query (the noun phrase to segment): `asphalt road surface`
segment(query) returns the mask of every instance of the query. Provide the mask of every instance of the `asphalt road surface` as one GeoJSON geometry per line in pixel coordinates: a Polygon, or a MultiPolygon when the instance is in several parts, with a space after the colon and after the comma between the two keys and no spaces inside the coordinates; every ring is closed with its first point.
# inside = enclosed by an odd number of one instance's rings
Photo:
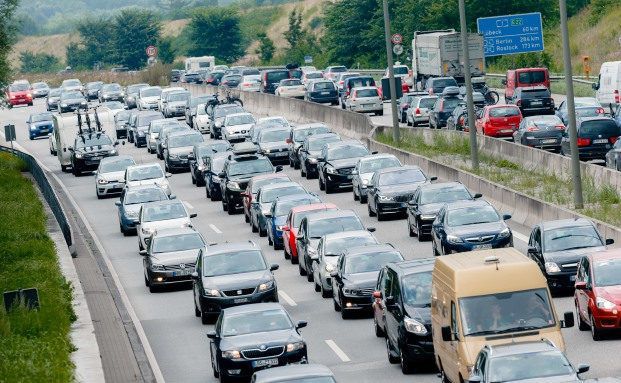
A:
{"type": "MultiPolygon", "coordinates": [[[[42,100],[37,100],[34,107],[0,111],[1,124],[15,123],[19,143],[32,153],[59,176],[89,221],[112,263],[147,336],[166,381],[173,382],[215,382],[210,364],[209,345],[206,334],[213,326],[203,326],[194,314],[191,290],[183,288],[152,294],[144,285],[142,259],[138,253],[137,237],[125,237],[120,233],[114,198],[98,200],[95,194],[94,177],[89,175],[78,177],[61,172],[58,160],[49,154],[48,139],[28,140],[25,122],[29,113],[45,110],[42,100]]],[[[199,215],[194,220],[195,226],[210,241],[230,241],[253,240],[260,245],[269,262],[280,264],[280,269],[275,271],[281,302],[295,320],[308,320],[309,326],[301,331],[308,344],[310,361],[327,365],[334,371],[339,382],[403,382],[415,380],[422,383],[439,381],[432,365],[427,373],[410,376],[402,375],[398,365],[390,365],[387,360],[385,342],[375,337],[370,316],[344,320],[333,309],[331,300],[323,299],[313,290],[313,285],[298,275],[297,267],[284,260],[282,251],[275,251],[245,223],[242,215],[230,216],[222,210],[221,203],[206,200],[204,188],[192,186],[189,173],[173,174],[170,180],[173,193],[199,215]]],[[[408,259],[432,256],[430,242],[419,243],[417,239],[408,237],[405,220],[399,219],[381,222],[367,216],[367,207],[354,201],[350,192],[327,195],[319,190],[317,180],[308,181],[300,177],[298,172],[286,167],[286,173],[309,190],[318,194],[324,201],[337,204],[341,209],[355,209],[366,225],[378,228],[375,234],[380,241],[392,243],[408,259]]],[[[575,364],[584,363],[590,364],[592,370],[584,377],[621,376],[621,366],[618,362],[621,354],[621,337],[595,342],[591,338],[589,332],[581,332],[575,327],[563,330],[569,359],[575,364]]],[[[119,147],[121,154],[132,154],[138,163],[157,162],[156,157],[147,153],[145,148],[136,149],[131,143],[119,147]]],[[[516,247],[524,253],[529,229],[513,225],[516,247]]],[[[573,297],[554,298],[558,316],[567,311],[573,311],[573,297]]]]}

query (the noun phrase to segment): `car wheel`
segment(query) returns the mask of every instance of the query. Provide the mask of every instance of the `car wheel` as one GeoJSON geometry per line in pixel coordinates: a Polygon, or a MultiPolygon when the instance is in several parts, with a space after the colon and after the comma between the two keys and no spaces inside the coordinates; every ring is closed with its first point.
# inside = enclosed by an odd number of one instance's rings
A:
{"type": "Polygon", "coordinates": [[[236,213],[234,203],[230,201],[227,201],[227,211],[229,215],[234,215],[236,213]]]}
{"type": "Polygon", "coordinates": [[[589,328],[588,324],[583,321],[579,311],[578,304],[579,303],[575,302],[575,306],[576,320],[578,324],[578,327],[580,331],[585,331],[589,330],[589,328]]]}
{"type": "Polygon", "coordinates": [[[388,360],[390,364],[396,364],[400,362],[399,357],[395,355],[393,355],[392,346],[392,345],[388,337],[386,337],[386,346],[387,350],[388,360]]]}
{"type": "Polygon", "coordinates": [[[367,205],[368,211],[369,218],[370,217],[375,217],[376,213],[372,211],[370,204],[371,205],[370,201],[367,205]]]}
{"type": "Polygon", "coordinates": [[[300,165],[300,173],[301,177],[307,177],[307,174],[304,167],[300,165]]]}
{"type": "Polygon", "coordinates": [[[203,325],[207,325],[212,323],[213,322],[212,318],[213,318],[209,313],[205,313],[207,312],[201,310],[201,321],[203,325]]]}
{"type": "Polygon", "coordinates": [[[248,215],[244,212],[244,218],[246,223],[250,223],[250,220],[248,215]]]}
{"type": "Polygon", "coordinates": [[[160,287],[152,284],[150,282],[149,284],[149,292],[152,293],[158,292],[160,289],[160,287]]]}
{"type": "Polygon", "coordinates": [[[195,183],[197,187],[202,187],[206,186],[206,184],[204,178],[200,179],[202,178],[199,178],[195,179],[196,183],[195,183]]]}
{"type": "Polygon", "coordinates": [[[258,232],[259,230],[259,236],[262,237],[266,237],[267,235],[267,229],[262,229],[260,223],[257,222],[258,232]]]}
{"type": "Polygon", "coordinates": [[[228,209],[227,203],[226,202],[224,198],[222,198],[222,205],[223,211],[227,211],[228,209]]]}
{"type": "Polygon", "coordinates": [[[314,287],[315,292],[320,292],[321,290],[321,288],[317,282],[315,280],[314,287]]]}
{"type": "Polygon", "coordinates": [[[385,337],[385,332],[379,325],[376,318],[374,316],[374,330],[376,337],[385,337]]]}
{"type": "Polygon", "coordinates": [[[286,247],[283,246],[284,258],[287,259],[291,259],[291,256],[287,250],[286,247]]]}
{"type": "Polygon", "coordinates": [[[341,314],[341,318],[344,320],[349,319],[350,315],[349,310],[346,309],[342,307],[340,312],[341,314]]]}
{"type": "Polygon", "coordinates": [[[418,241],[421,242],[424,240],[424,235],[423,237],[422,230],[420,225],[420,221],[417,220],[416,225],[416,230],[418,237],[418,241]]]}
{"type": "Polygon", "coordinates": [[[360,193],[360,203],[363,204],[367,203],[368,199],[366,195],[361,192],[360,193]]]}
{"type": "Polygon", "coordinates": [[[432,248],[433,254],[434,256],[438,256],[440,255],[437,249],[437,247],[435,243],[436,242],[432,240],[432,248]]]}
{"type": "Polygon", "coordinates": [[[384,215],[378,207],[377,208],[378,204],[376,202],[376,212],[377,220],[379,221],[383,221],[385,218],[385,213],[384,215]]]}
{"type": "Polygon", "coordinates": [[[197,317],[201,317],[201,312],[197,306],[195,301],[194,303],[195,313],[196,318],[197,317]]]}
{"type": "Polygon", "coordinates": [[[273,246],[274,244],[270,235],[269,236],[269,232],[267,236],[268,240],[268,244],[269,246],[273,246]]]}
{"type": "Polygon", "coordinates": [[[194,176],[194,175],[192,171],[190,171],[191,175],[191,181],[193,185],[197,185],[198,187],[196,179],[194,176]]]}
{"type": "MultiPolygon", "coordinates": [[[[328,298],[332,297],[332,292],[330,291],[328,291],[323,288],[323,284],[320,282],[320,290],[322,298],[328,298]]],[[[344,309],[343,311],[345,311],[344,309]]]]}
{"type": "Polygon", "coordinates": [[[319,176],[319,187],[321,191],[325,190],[325,185],[323,181],[321,176],[319,176]]]}
{"type": "Polygon", "coordinates": [[[590,328],[591,332],[592,338],[595,342],[601,340],[602,336],[602,330],[598,329],[595,323],[592,313],[589,313],[590,328]]]}
{"type": "Polygon", "coordinates": [[[359,199],[359,197],[357,193],[356,194],[356,190],[358,190],[358,188],[354,188],[352,189],[353,199],[354,201],[358,201],[359,199]]]}
{"type": "Polygon", "coordinates": [[[300,165],[298,160],[297,162],[294,158],[293,161],[293,168],[297,170],[298,169],[300,169],[300,165]]]}
{"type": "Polygon", "coordinates": [[[417,236],[416,232],[412,229],[412,226],[410,221],[408,217],[407,223],[408,227],[408,231],[409,237],[415,237],[417,236]]]}
{"type": "Polygon", "coordinates": [[[253,233],[257,233],[258,232],[258,228],[255,224],[254,222],[255,222],[252,218],[251,216],[250,220],[251,220],[252,231],[253,233]]]}
{"type": "Polygon", "coordinates": [[[334,190],[334,188],[330,185],[329,181],[325,180],[324,181],[324,186],[326,194],[332,194],[334,190]]]}
{"type": "MultiPolygon", "coordinates": [[[[300,276],[304,276],[306,275],[306,271],[302,268],[302,263],[303,262],[298,262],[298,268],[299,274],[300,276]]],[[[299,261],[299,259],[297,260],[299,261]]]]}
{"type": "Polygon", "coordinates": [[[284,244],[277,244],[274,240],[273,242],[274,250],[280,250],[284,249],[284,244]]]}
{"type": "Polygon", "coordinates": [[[306,275],[308,283],[309,282],[313,282],[314,280],[314,275],[312,269],[312,267],[309,267],[307,263],[307,270],[306,275]]]}
{"type": "Polygon", "coordinates": [[[150,283],[150,282],[146,275],[144,275],[144,280],[146,288],[147,287],[149,287],[150,283]]]}
{"type": "Polygon", "coordinates": [[[337,299],[333,299],[333,307],[336,312],[340,312],[341,311],[341,307],[336,300],[337,299]]]}
{"type": "Polygon", "coordinates": [[[407,359],[402,350],[400,350],[400,363],[401,369],[403,374],[409,374],[413,372],[414,370],[414,366],[413,366],[411,361],[407,359]]]}

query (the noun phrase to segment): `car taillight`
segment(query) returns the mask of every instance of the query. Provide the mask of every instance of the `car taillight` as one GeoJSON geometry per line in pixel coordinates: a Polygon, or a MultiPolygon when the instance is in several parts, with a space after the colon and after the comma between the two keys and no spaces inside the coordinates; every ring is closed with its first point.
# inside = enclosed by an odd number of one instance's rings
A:
{"type": "Polygon", "coordinates": [[[620,103],[620,97],[619,90],[614,90],[614,95],[615,103],[620,103]]]}
{"type": "Polygon", "coordinates": [[[27,98],[31,99],[32,98],[32,94],[31,93],[27,93],[26,95],[26,99],[27,98]]]}
{"type": "Polygon", "coordinates": [[[458,121],[460,125],[465,125],[465,120],[463,116],[461,116],[458,121]]]}
{"type": "Polygon", "coordinates": [[[532,132],[539,131],[539,128],[536,126],[529,126],[527,129],[528,132],[532,132]]]}
{"type": "Polygon", "coordinates": [[[421,113],[420,108],[416,108],[415,113],[417,115],[421,115],[421,113]]]}
{"type": "Polygon", "coordinates": [[[583,138],[579,137],[577,139],[577,146],[580,147],[589,146],[591,143],[591,139],[587,138],[583,138]]]}
{"type": "Polygon", "coordinates": [[[597,108],[597,114],[603,114],[605,113],[604,109],[600,107],[601,108],[597,108]]]}
{"type": "Polygon", "coordinates": [[[558,130],[565,130],[565,126],[563,125],[557,125],[554,127],[558,130]]]}
{"type": "Polygon", "coordinates": [[[614,137],[610,137],[609,140],[609,141],[611,144],[615,144],[615,143],[618,139],[620,137],[615,136],[614,137]]]}

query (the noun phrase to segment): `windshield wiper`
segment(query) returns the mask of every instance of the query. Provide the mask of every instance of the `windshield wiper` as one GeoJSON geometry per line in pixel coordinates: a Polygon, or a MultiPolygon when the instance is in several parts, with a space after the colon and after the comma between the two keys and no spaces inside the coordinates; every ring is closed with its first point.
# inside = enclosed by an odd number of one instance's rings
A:
{"type": "Polygon", "coordinates": [[[575,237],[586,237],[600,239],[597,237],[592,235],[582,234],[568,234],[564,235],[552,238],[551,240],[563,239],[565,238],[577,236],[575,237]]]}
{"type": "Polygon", "coordinates": [[[496,331],[497,334],[502,334],[512,332],[523,331],[532,330],[536,330],[540,329],[540,327],[534,326],[516,326],[518,327],[513,327],[501,330],[496,331]]]}
{"type": "Polygon", "coordinates": [[[473,332],[466,335],[471,336],[477,336],[494,334],[498,334],[499,332],[500,331],[492,330],[485,330],[481,331],[473,332]]]}

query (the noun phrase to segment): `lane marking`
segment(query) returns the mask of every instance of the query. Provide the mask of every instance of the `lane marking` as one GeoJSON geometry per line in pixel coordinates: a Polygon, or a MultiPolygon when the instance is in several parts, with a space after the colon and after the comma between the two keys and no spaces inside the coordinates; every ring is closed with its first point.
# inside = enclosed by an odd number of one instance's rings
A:
{"type": "Polygon", "coordinates": [[[352,360],[345,353],[333,340],[329,339],[324,341],[343,362],[349,362],[352,360]]]}
{"type": "Polygon", "coordinates": [[[189,202],[185,201],[183,202],[186,207],[192,210],[194,209],[193,204],[192,206],[189,202]]]}
{"type": "Polygon", "coordinates": [[[513,234],[515,238],[522,242],[527,243],[528,243],[529,239],[528,237],[522,234],[517,232],[518,231],[513,231],[513,234]]]}
{"type": "Polygon", "coordinates": [[[280,290],[279,289],[278,294],[280,297],[281,298],[287,302],[287,304],[288,304],[293,307],[297,306],[297,303],[287,294],[284,291],[280,290]]]}
{"type": "Polygon", "coordinates": [[[224,233],[213,224],[209,224],[209,226],[214,232],[218,234],[221,234],[224,233]]]}

